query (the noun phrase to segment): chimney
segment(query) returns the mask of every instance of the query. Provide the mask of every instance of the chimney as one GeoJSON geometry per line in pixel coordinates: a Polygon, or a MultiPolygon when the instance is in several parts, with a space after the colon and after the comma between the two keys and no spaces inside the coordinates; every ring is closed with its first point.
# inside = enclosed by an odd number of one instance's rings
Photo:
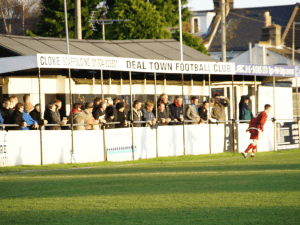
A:
{"type": "Polygon", "coordinates": [[[267,10],[264,14],[265,20],[265,27],[267,27],[272,25],[272,17],[271,17],[269,12],[267,10]]]}
{"type": "Polygon", "coordinates": [[[272,45],[275,46],[280,46],[281,44],[281,28],[283,28],[279,25],[275,24],[267,27],[262,28],[262,41],[267,42],[272,45]]]}
{"type": "MultiPolygon", "coordinates": [[[[221,4],[222,0],[213,0],[214,6],[214,11],[217,13],[221,11],[221,4]]],[[[226,12],[229,12],[229,10],[235,8],[233,7],[234,1],[235,0],[225,0],[226,8],[226,12]]]]}

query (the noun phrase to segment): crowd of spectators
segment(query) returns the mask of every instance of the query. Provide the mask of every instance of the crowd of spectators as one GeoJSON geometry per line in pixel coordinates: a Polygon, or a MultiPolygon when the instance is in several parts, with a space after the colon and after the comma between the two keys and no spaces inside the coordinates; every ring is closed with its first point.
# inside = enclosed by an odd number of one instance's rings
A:
{"type": "MultiPolygon", "coordinates": [[[[173,103],[168,103],[168,94],[162,94],[156,103],[151,101],[147,101],[142,109],[142,103],[138,100],[134,101],[131,109],[125,114],[126,101],[115,98],[114,99],[108,98],[103,100],[99,97],[95,98],[93,102],[88,102],[85,104],[77,103],[73,104],[73,108],[69,117],[65,117],[61,118],[60,111],[62,107],[62,101],[57,99],[47,105],[43,117],[41,114],[41,108],[39,104],[33,106],[30,101],[30,95],[24,95],[23,99],[24,103],[19,103],[17,98],[13,96],[9,98],[3,99],[0,117],[0,124],[13,125],[16,126],[6,126],[5,130],[35,130],[44,125],[46,130],[61,130],[64,126],[69,127],[73,124],[73,130],[98,130],[104,127],[107,129],[129,127],[131,122],[136,127],[148,126],[152,128],[157,128],[158,126],[173,125],[178,125],[183,124],[185,120],[192,124],[205,123],[212,121],[225,121],[225,108],[229,106],[230,102],[228,98],[219,95],[219,93],[215,93],[213,98],[209,101],[205,101],[199,108],[198,105],[199,100],[196,96],[191,97],[191,104],[186,105],[185,111],[183,107],[183,100],[182,96],[176,96],[173,103]]],[[[242,106],[246,108],[243,113],[248,113],[246,103],[243,102],[242,106]]]]}

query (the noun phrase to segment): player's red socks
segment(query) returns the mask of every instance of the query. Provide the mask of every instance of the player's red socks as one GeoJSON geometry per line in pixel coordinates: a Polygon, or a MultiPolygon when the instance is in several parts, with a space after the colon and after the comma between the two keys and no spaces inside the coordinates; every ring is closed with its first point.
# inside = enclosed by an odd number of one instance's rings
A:
{"type": "Polygon", "coordinates": [[[248,153],[253,147],[253,150],[255,146],[256,147],[255,145],[254,147],[252,143],[250,144],[249,145],[245,151],[245,153],[248,153]]]}
{"type": "Polygon", "coordinates": [[[255,154],[255,149],[256,151],[257,146],[253,146],[253,148],[252,153],[255,154]]]}

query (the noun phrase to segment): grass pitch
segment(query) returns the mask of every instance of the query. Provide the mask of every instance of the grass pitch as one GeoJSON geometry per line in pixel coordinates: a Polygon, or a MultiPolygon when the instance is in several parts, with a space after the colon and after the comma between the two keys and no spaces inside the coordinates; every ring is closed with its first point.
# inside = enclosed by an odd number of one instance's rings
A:
{"type": "Polygon", "coordinates": [[[258,153],[255,158],[244,158],[239,154],[226,153],[214,155],[171,157],[120,163],[105,162],[101,163],[62,165],[12,167],[0,168],[0,224],[130,224],[285,224],[299,224],[300,218],[300,150],[258,153]]]}

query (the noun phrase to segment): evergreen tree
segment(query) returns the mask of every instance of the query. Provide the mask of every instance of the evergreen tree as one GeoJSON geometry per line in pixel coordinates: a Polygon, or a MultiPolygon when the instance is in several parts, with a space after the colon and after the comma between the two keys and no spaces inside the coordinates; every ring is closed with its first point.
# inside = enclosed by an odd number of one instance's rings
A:
{"type": "MultiPolygon", "coordinates": [[[[42,0],[42,14],[40,18],[40,21],[37,25],[37,32],[35,33],[27,30],[27,35],[34,36],[56,37],[63,38],[66,36],[65,29],[64,3],[64,0],[42,0]]],[[[94,33],[92,29],[89,21],[92,13],[92,11],[96,11],[96,6],[104,0],[81,0],[82,7],[81,8],[82,30],[82,39],[93,38],[97,38],[98,33],[94,33]]],[[[67,9],[68,25],[69,37],[74,39],[75,35],[75,5],[74,0],[67,0],[67,9]]]]}
{"type": "MultiPolygon", "coordinates": [[[[207,50],[203,44],[202,41],[202,39],[186,32],[183,32],[182,36],[182,40],[183,44],[184,44],[201,52],[205,54],[209,55],[208,51],[207,50]]],[[[173,35],[173,38],[177,40],[178,41],[180,41],[179,32],[177,29],[176,31],[173,35]]]]}
{"type": "Polygon", "coordinates": [[[170,33],[167,29],[167,24],[164,18],[160,14],[156,7],[148,3],[143,0],[114,0],[115,4],[109,8],[107,16],[110,19],[130,19],[131,21],[127,22],[113,23],[115,24],[106,27],[106,34],[108,39],[118,40],[129,39],[163,39],[170,38],[170,33]]]}

